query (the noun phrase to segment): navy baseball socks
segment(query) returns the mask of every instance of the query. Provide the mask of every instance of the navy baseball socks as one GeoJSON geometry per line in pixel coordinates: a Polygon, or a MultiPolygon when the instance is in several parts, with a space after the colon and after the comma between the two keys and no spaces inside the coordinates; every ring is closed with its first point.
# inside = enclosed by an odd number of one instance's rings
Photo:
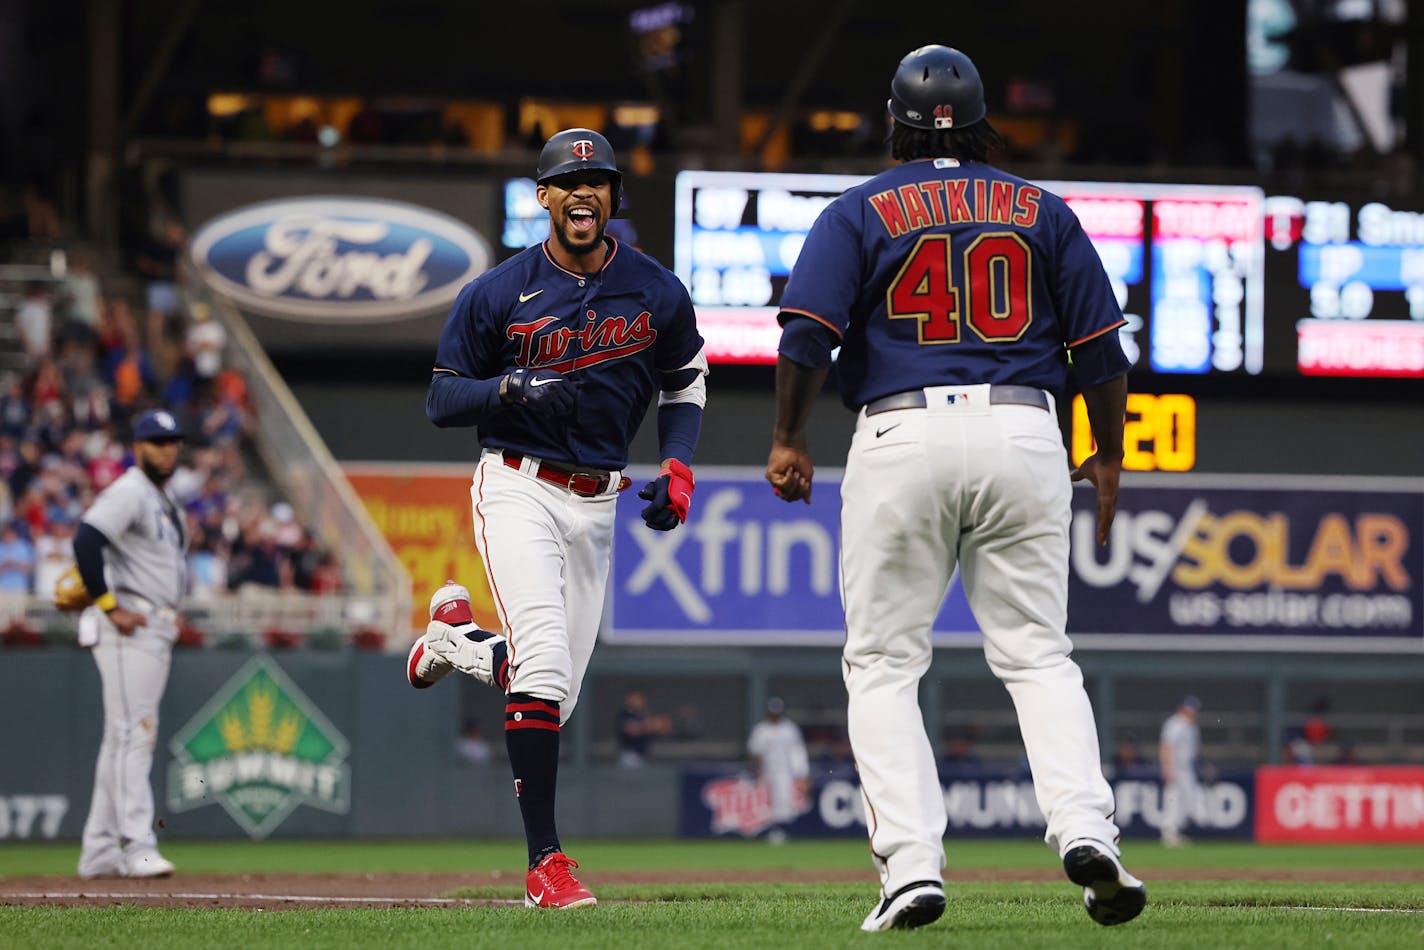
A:
{"type": "Polygon", "coordinates": [[[555,909],[567,909],[597,904],[596,898],[570,872],[579,865],[562,852],[556,828],[555,804],[560,734],[560,712],[558,703],[521,693],[512,693],[507,698],[505,727],[506,745],[526,835],[529,863],[526,879],[525,906],[555,909]]]}
{"type": "Polygon", "coordinates": [[[509,681],[507,641],[504,637],[478,627],[474,622],[467,588],[450,580],[432,595],[429,611],[430,623],[425,634],[415,640],[408,655],[407,664],[408,681],[416,689],[428,688],[453,671],[458,669],[483,683],[506,691],[509,681]]]}

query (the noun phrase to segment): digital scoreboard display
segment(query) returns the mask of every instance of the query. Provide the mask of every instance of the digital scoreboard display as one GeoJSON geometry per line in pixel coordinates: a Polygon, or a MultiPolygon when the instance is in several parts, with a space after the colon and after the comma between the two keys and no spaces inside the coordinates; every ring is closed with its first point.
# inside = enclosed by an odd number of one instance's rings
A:
{"type": "Polygon", "coordinates": [[[776,321],[780,296],[812,225],[824,208],[846,189],[866,180],[866,176],[688,171],[676,175],[674,271],[689,289],[709,361],[724,363],[775,363],[781,330],[776,321]]]}
{"type": "MultiPolygon", "coordinates": [[[[1042,186],[1064,198],[1078,215],[1102,258],[1129,323],[1121,337],[1135,365],[1163,374],[1254,374],[1263,371],[1263,274],[1264,194],[1257,188],[1064,182],[1040,182],[1042,186]]],[[[811,226],[823,208],[847,188],[867,179],[862,176],[686,171],[677,175],[674,270],[689,289],[711,361],[727,363],[774,363],[780,332],[775,320],[780,295],[811,226]]]]}
{"type": "Polygon", "coordinates": [[[1135,366],[1166,374],[1260,374],[1264,368],[1265,337],[1263,227],[1264,194],[1259,188],[1036,181],[1065,200],[1079,219],[1098,252],[1128,323],[1119,336],[1135,366]]]}
{"type": "Polygon", "coordinates": [[[1308,200],[1290,196],[1270,196],[1266,201],[1267,264],[1270,283],[1269,300],[1273,319],[1283,332],[1282,354],[1292,356],[1293,369],[1304,375],[1362,377],[1424,377],[1424,213],[1396,208],[1380,202],[1308,200]]]}

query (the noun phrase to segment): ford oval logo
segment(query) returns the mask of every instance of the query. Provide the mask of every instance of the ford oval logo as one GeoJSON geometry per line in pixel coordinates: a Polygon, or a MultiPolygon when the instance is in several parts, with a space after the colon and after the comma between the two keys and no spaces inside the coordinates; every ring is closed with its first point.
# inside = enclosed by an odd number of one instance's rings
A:
{"type": "Polygon", "coordinates": [[[411,318],[449,307],[465,284],[489,268],[492,253],[482,237],[462,222],[431,210],[396,201],[341,197],[316,197],[265,202],[222,215],[204,224],[192,239],[191,256],[209,284],[242,307],[270,316],[322,322],[368,321],[411,318]]]}

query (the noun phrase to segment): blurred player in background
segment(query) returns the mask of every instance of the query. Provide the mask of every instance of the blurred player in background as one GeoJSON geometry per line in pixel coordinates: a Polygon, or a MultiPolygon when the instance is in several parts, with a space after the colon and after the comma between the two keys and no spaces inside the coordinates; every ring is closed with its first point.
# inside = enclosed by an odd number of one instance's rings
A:
{"type": "Polygon", "coordinates": [[[574,709],[602,616],[618,493],[625,489],[629,444],[656,395],[661,471],[639,493],[647,526],[665,532],[685,522],[695,484],[690,464],[700,432],[707,366],[688,291],[662,265],[604,233],[621,202],[622,177],[607,139],[589,129],[568,129],[551,136],[541,151],[536,176],[538,201],[549,213],[550,237],[477,278],[462,290],[442,331],[427,400],[427,415],[437,426],[477,427],[482,452],[471,485],[476,540],[505,636],[476,638],[433,621],[413,651],[408,670],[413,682],[435,670],[437,659],[507,691],[505,739],[528,843],[525,905],[563,909],[597,902],[569,871],[578,865],[564,853],[556,828],[555,805],[560,729],[574,709]]]}
{"type": "Polygon", "coordinates": [[[1201,704],[1197,696],[1189,695],[1183,698],[1175,712],[1163,723],[1159,747],[1159,763],[1163,793],[1162,842],[1166,847],[1177,847],[1187,842],[1182,830],[1194,814],[1199,792],[1197,762],[1200,746],[1200,731],[1197,720],[1201,704]]]}
{"type": "Polygon", "coordinates": [[[176,468],[183,436],[172,414],[152,409],[137,416],[133,425],[133,466],[101,492],[84,515],[73,543],[78,570],[92,603],[80,616],[80,643],[91,647],[103,689],[104,726],[89,814],[84,827],[78,872],[81,877],[163,877],[173,874],[175,866],[157,851],[150,775],[157,735],[159,705],[165,689],[178,628],[177,606],[185,588],[187,539],[184,516],[164,489],[176,468]]]}
{"type": "Polygon", "coordinates": [[[777,696],[767,699],[765,718],[755,725],[749,737],[747,746],[758,780],[767,787],[770,796],[771,822],[766,839],[776,846],[787,840],[786,826],[797,817],[799,804],[808,793],[809,765],[806,747],[799,726],[785,715],[785,702],[777,696]]]}
{"type": "Polygon", "coordinates": [[[859,414],[841,487],[841,584],[847,627],[843,672],[849,696],[848,728],[867,806],[872,853],[881,877],[881,900],[862,925],[867,931],[920,926],[939,918],[945,905],[941,874],[947,811],[917,698],[918,684],[931,662],[931,627],[956,568],[983,636],[988,663],[1012,696],[1047,831],[1070,879],[1084,887],[1086,909],[1096,922],[1113,925],[1134,918],[1146,904],[1145,888],[1120,865],[1112,791],[1102,772],[1093,713],[1065,633],[1071,484],[1054,400],[1065,391],[1070,360],[1099,449],[1072,474],[1097,486],[1097,541],[1105,542],[1115,509],[1120,472],[1128,363],[1115,332],[1124,322],[1107,275],[1076,218],[1059,197],[984,163],[1001,139],[987,120],[982,81],[967,55],[943,46],[926,46],[904,57],[891,83],[892,155],[900,164],[839,196],[815,221],[781,299],[777,415],[766,475],[780,498],[810,501],[813,470],[804,429],[836,348],[841,399],[859,414]]]}

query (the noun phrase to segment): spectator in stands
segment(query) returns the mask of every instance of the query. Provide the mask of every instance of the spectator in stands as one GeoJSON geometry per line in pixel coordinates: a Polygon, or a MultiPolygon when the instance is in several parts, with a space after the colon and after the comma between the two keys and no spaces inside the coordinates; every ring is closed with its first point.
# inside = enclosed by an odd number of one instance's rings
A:
{"type": "Polygon", "coordinates": [[[187,238],[185,228],[175,216],[164,215],[151,236],[145,240],[135,259],[135,266],[148,280],[145,292],[146,309],[150,315],[167,319],[179,310],[178,279],[179,274],[178,261],[187,238]]]}
{"type": "Polygon", "coordinates": [[[51,297],[47,286],[39,282],[32,282],[27,287],[23,298],[16,311],[16,326],[27,356],[32,364],[48,356],[52,347],[53,323],[53,310],[51,297]]]}
{"type": "Polygon", "coordinates": [[[645,764],[654,738],[668,735],[671,730],[671,723],[666,715],[651,713],[646,695],[641,689],[631,689],[626,694],[617,718],[617,728],[619,748],[619,765],[635,769],[645,764]]]}
{"type": "Polygon", "coordinates": [[[44,532],[36,538],[34,545],[35,562],[33,592],[36,596],[47,600],[52,598],[57,580],[74,560],[73,541],[78,520],[68,514],[51,519],[44,532]]]}
{"type": "Polygon", "coordinates": [[[489,743],[482,732],[479,722],[474,719],[470,719],[465,722],[461,733],[456,742],[456,750],[459,756],[466,761],[475,764],[488,764],[491,759],[491,748],[489,743]]]}
{"type": "Polygon", "coordinates": [[[234,547],[229,564],[229,588],[237,591],[247,585],[275,588],[282,586],[281,558],[275,542],[275,533],[263,518],[251,519],[243,528],[240,540],[234,547]]]}
{"type": "Polygon", "coordinates": [[[1310,743],[1298,729],[1288,729],[1284,738],[1282,758],[1283,763],[1288,765],[1309,766],[1314,764],[1314,754],[1310,743]]]}
{"type": "Polygon", "coordinates": [[[197,600],[207,600],[228,590],[228,569],[227,560],[223,553],[225,542],[219,533],[216,537],[198,527],[194,527],[194,519],[189,518],[191,542],[188,553],[188,595],[197,600]]]}
{"type": "Polygon", "coordinates": [[[1327,717],[1331,709],[1331,701],[1328,696],[1322,695],[1313,700],[1309,708],[1309,715],[1302,727],[1301,733],[1304,739],[1314,747],[1318,747],[1330,741],[1333,731],[1327,717]]]}
{"type": "Polygon", "coordinates": [[[234,444],[246,430],[247,422],[241,403],[232,397],[225,387],[219,385],[208,389],[202,398],[197,409],[198,427],[204,438],[209,442],[220,445],[234,444]]]}
{"type": "Polygon", "coordinates": [[[19,375],[8,374],[0,384],[0,435],[16,439],[22,437],[28,428],[31,416],[30,406],[23,379],[19,375]]]}
{"type": "Polygon", "coordinates": [[[33,547],[12,519],[0,527],[0,593],[27,594],[31,589],[35,560],[33,547]]]}
{"type": "Polygon", "coordinates": [[[186,336],[186,348],[188,357],[192,360],[193,372],[200,386],[213,383],[222,368],[223,351],[226,345],[226,332],[222,324],[211,318],[209,306],[203,302],[196,302],[191,309],[191,319],[186,336]]]}
{"type": "Polygon", "coordinates": [[[68,397],[70,413],[74,423],[84,429],[96,429],[108,422],[110,417],[110,394],[98,366],[96,341],[92,334],[65,333],[61,336],[56,363],[68,397]]]}
{"type": "Polygon", "coordinates": [[[63,282],[63,315],[65,322],[82,326],[91,331],[97,327],[100,304],[100,285],[93,268],[93,259],[89,253],[81,251],[70,256],[63,282]]]}

